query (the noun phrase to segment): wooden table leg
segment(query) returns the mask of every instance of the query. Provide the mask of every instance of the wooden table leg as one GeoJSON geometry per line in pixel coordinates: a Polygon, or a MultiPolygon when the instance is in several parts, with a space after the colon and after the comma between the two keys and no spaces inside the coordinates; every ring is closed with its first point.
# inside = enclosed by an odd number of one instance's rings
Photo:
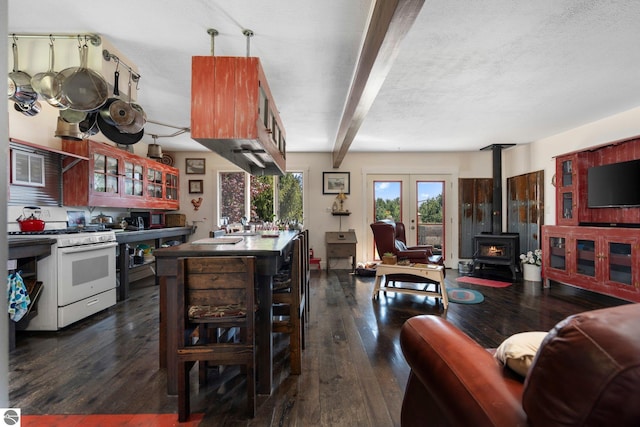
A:
{"type": "Polygon", "coordinates": [[[258,275],[258,297],[259,305],[257,314],[256,335],[258,349],[257,356],[257,377],[258,383],[257,390],[258,394],[270,395],[272,390],[273,366],[272,360],[273,356],[272,323],[272,317],[273,313],[272,306],[272,276],[266,275],[258,275]]]}
{"type": "Polygon", "coordinates": [[[176,357],[178,340],[176,328],[177,322],[177,278],[170,276],[161,278],[165,281],[165,303],[160,302],[160,306],[166,308],[164,312],[161,312],[161,321],[165,326],[166,348],[167,386],[167,393],[170,395],[177,395],[177,376],[176,357]]]}
{"type": "Polygon", "coordinates": [[[376,274],[376,278],[375,281],[372,295],[372,299],[375,299],[378,295],[379,293],[382,276],[383,275],[380,275],[376,274]]]}

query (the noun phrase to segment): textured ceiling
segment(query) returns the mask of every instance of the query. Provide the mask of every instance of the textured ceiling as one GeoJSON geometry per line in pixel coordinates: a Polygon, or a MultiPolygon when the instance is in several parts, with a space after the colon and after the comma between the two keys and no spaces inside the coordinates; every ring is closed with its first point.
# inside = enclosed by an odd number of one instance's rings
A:
{"type": "MultiPolygon", "coordinates": [[[[638,46],[640,3],[636,0],[604,1],[540,0],[535,2],[506,0],[466,1],[426,0],[419,17],[402,43],[395,63],[353,143],[350,151],[448,151],[475,150],[493,143],[527,143],[640,105],[640,50],[638,46]]],[[[241,31],[247,27],[256,34],[250,41],[250,55],[260,57],[287,133],[287,149],[291,152],[332,152],[372,6],[371,0],[279,0],[271,3],[261,0],[212,1],[116,0],[99,4],[76,0],[9,0],[9,33],[98,33],[107,39],[136,64],[142,76],[138,99],[151,120],[179,127],[190,127],[190,77],[191,55],[210,55],[211,44],[206,29],[215,28],[221,33],[215,40],[215,55],[246,56],[247,42],[241,31]]],[[[167,151],[205,149],[186,135],[157,140],[167,151]]],[[[165,135],[175,130],[148,123],[142,143],[152,143],[151,133],[165,135]]]]}

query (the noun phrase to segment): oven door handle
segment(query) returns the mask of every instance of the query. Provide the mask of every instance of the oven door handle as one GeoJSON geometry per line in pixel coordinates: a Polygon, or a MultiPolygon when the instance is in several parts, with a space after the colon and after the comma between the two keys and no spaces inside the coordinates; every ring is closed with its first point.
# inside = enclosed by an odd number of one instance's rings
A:
{"type": "Polygon", "coordinates": [[[68,254],[75,253],[92,251],[106,249],[118,246],[118,242],[105,242],[107,243],[102,243],[86,245],[82,245],[70,247],[60,248],[59,251],[64,254],[68,254]]]}

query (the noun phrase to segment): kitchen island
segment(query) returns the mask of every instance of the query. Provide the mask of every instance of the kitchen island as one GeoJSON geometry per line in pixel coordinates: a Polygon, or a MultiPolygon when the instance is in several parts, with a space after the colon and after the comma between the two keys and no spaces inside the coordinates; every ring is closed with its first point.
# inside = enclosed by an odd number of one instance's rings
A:
{"type": "Polygon", "coordinates": [[[177,280],[177,258],[184,257],[225,256],[256,256],[256,270],[259,306],[257,314],[256,335],[258,346],[257,362],[258,384],[257,389],[260,394],[270,394],[272,387],[272,362],[273,352],[272,329],[272,278],[279,270],[297,232],[298,231],[281,231],[274,238],[273,232],[262,231],[253,233],[244,233],[240,242],[232,244],[202,244],[186,243],[153,251],[156,261],[156,272],[160,285],[160,298],[159,357],[160,367],[167,369],[167,388],[169,394],[177,394],[176,354],[178,338],[176,332],[177,296],[176,292],[177,280]]]}
{"type": "Polygon", "coordinates": [[[140,243],[151,240],[155,241],[155,247],[158,248],[166,241],[172,239],[177,239],[185,243],[187,239],[195,230],[194,227],[169,227],[167,228],[162,228],[143,230],[136,230],[118,231],[116,234],[116,240],[119,246],[119,253],[117,262],[119,283],[118,292],[118,301],[126,300],[129,295],[129,273],[130,267],[128,249],[128,245],[132,243],[140,243]]]}

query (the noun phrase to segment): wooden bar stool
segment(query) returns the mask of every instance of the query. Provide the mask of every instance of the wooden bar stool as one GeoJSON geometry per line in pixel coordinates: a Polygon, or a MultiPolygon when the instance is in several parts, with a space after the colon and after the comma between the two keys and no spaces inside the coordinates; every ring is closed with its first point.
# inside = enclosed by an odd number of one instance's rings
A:
{"type": "Polygon", "coordinates": [[[273,313],[272,329],[274,333],[284,333],[289,335],[290,341],[289,346],[291,373],[296,375],[301,374],[302,366],[302,350],[304,346],[304,322],[306,293],[304,279],[305,274],[303,266],[302,250],[305,235],[301,234],[294,239],[291,257],[289,278],[286,282],[288,286],[279,288],[274,285],[274,290],[272,295],[273,313]]]}
{"type": "Polygon", "coordinates": [[[256,360],[255,329],[255,257],[191,257],[178,259],[177,288],[178,308],[177,325],[171,326],[177,328],[177,336],[183,338],[179,340],[177,352],[178,404],[178,421],[182,422],[188,419],[190,411],[190,396],[189,371],[195,362],[209,362],[215,365],[242,365],[246,373],[247,387],[247,406],[249,415],[254,418],[256,411],[256,376],[255,372],[256,360]],[[232,334],[233,338],[227,341],[217,339],[217,330],[237,327],[239,334],[232,334]]]}

